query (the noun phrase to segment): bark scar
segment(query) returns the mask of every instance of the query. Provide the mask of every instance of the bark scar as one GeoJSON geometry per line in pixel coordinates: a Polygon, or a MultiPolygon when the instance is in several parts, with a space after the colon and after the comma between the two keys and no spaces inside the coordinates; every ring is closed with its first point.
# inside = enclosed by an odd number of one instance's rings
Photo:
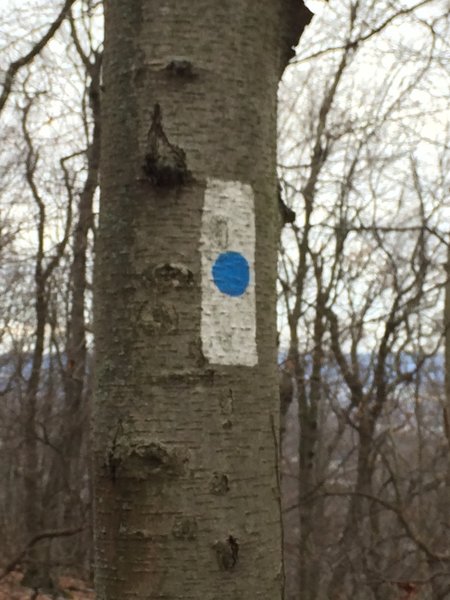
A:
{"type": "Polygon", "coordinates": [[[195,79],[196,75],[194,71],[192,63],[189,59],[182,57],[175,57],[167,64],[166,69],[170,75],[189,80],[195,79]]]}
{"type": "Polygon", "coordinates": [[[117,455],[118,441],[123,432],[122,420],[119,419],[108,451],[106,460],[105,465],[109,473],[111,479],[113,483],[116,481],[116,473],[120,463],[120,459],[117,455]]]}
{"type": "Polygon", "coordinates": [[[177,516],[174,521],[172,529],[172,533],[174,537],[179,539],[194,540],[197,538],[198,532],[198,527],[196,517],[177,516]]]}
{"type": "Polygon", "coordinates": [[[161,263],[154,268],[153,273],[155,281],[165,286],[176,288],[188,287],[192,287],[194,283],[194,276],[192,271],[186,266],[180,263],[161,263]]]}
{"type": "Polygon", "coordinates": [[[223,570],[230,570],[234,569],[238,561],[239,549],[239,545],[237,539],[230,534],[225,541],[216,541],[213,545],[216,555],[219,567],[223,570]]]}
{"type": "Polygon", "coordinates": [[[111,441],[104,465],[113,483],[120,479],[145,480],[149,479],[178,477],[184,474],[189,458],[188,454],[182,449],[170,448],[157,441],[143,440],[133,440],[125,431],[120,419],[111,441]]]}
{"type": "Polygon", "coordinates": [[[223,473],[214,472],[212,478],[210,482],[210,490],[212,494],[217,495],[224,495],[230,490],[229,484],[229,480],[227,475],[223,473]]]}
{"type": "Polygon", "coordinates": [[[162,112],[159,104],[155,103],[154,109],[150,128],[147,141],[147,150],[144,159],[143,170],[148,178],[155,186],[162,187],[176,187],[185,184],[191,179],[191,175],[187,167],[185,153],[183,149],[171,143],[168,139],[164,131],[162,123],[162,112]]]}

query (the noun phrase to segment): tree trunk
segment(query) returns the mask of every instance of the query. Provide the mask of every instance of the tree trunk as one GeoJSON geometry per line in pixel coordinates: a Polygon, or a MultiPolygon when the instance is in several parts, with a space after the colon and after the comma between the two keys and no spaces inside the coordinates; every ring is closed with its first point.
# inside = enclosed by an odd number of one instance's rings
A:
{"type": "MultiPolygon", "coordinates": [[[[316,299],[316,312],[314,326],[314,348],[312,352],[312,368],[308,390],[303,376],[302,388],[299,398],[299,500],[299,510],[300,536],[298,546],[298,551],[299,562],[298,566],[301,595],[302,600],[313,600],[317,598],[320,580],[320,563],[315,545],[317,521],[322,518],[319,510],[320,501],[314,497],[318,482],[317,474],[318,468],[317,454],[318,446],[318,423],[319,413],[322,396],[322,369],[324,353],[323,342],[325,331],[324,310],[326,298],[322,291],[322,272],[319,267],[317,275],[318,291],[316,299]]],[[[305,373],[304,365],[301,370],[305,373]]]]}
{"type": "MultiPolygon", "coordinates": [[[[234,2],[119,0],[106,3],[106,31],[102,104],[101,203],[96,261],[95,316],[97,386],[95,416],[97,598],[102,599],[197,598],[281,598],[282,577],[278,471],[278,426],[275,303],[276,256],[278,229],[276,178],[276,92],[282,56],[287,54],[286,44],[294,44],[282,6],[289,2],[241,0],[234,2]]],[[[304,24],[310,14],[299,10],[304,24]]]]}
{"type": "MultiPolygon", "coordinates": [[[[80,495],[70,494],[72,488],[80,490],[86,498],[87,472],[90,468],[89,453],[90,438],[87,425],[90,421],[91,404],[89,394],[85,392],[88,387],[88,369],[89,357],[86,345],[86,328],[85,315],[87,282],[89,233],[94,226],[93,205],[98,183],[100,148],[100,89],[101,55],[98,55],[90,70],[91,81],[88,90],[93,120],[92,137],[87,150],[87,176],[78,201],[78,217],[73,236],[73,254],[70,277],[71,283],[71,303],[68,326],[67,354],[67,365],[65,375],[65,415],[62,425],[61,438],[64,449],[64,461],[58,461],[57,466],[65,470],[63,475],[69,485],[69,494],[64,503],[62,514],[62,526],[83,522],[85,518],[85,504],[80,501],[80,495]]],[[[77,537],[78,547],[71,539],[71,556],[75,556],[79,564],[84,560],[86,565],[93,561],[86,560],[86,548],[92,548],[92,531],[90,522],[83,536],[77,537]]]]}
{"type": "Polygon", "coordinates": [[[445,338],[445,401],[443,413],[444,429],[447,441],[450,448],[450,244],[447,251],[447,261],[446,265],[447,277],[445,288],[444,322],[445,338]]]}
{"type": "Polygon", "coordinates": [[[372,495],[372,489],[374,461],[374,438],[376,422],[367,406],[361,405],[360,409],[361,413],[358,431],[356,480],[354,486],[354,491],[350,497],[348,510],[346,516],[344,528],[339,543],[339,557],[338,562],[333,570],[328,587],[328,597],[333,600],[344,600],[354,594],[355,590],[350,588],[354,583],[348,581],[350,573],[359,574],[364,572],[365,548],[370,546],[370,513],[373,508],[370,501],[364,495],[372,495]]]}

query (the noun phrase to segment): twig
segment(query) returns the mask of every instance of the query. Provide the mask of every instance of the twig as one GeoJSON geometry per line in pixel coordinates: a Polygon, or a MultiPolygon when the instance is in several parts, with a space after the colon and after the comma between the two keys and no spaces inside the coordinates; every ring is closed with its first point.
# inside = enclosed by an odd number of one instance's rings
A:
{"type": "Polygon", "coordinates": [[[71,7],[74,4],[75,0],[65,0],[64,4],[60,12],[41,39],[35,43],[31,50],[26,54],[10,64],[7,70],[4,83],[3,90],[0,97],[0,114],[4,107],[12,88],[13,82],[16,74],[22,67],[32,62],[35,57],[37,56],[50,40],[56,32],[68,14],[71,7]]]}
{"type": "Polygon", "coordinates": [[[43,539],[52,539],[62,537],[66,537],[78,534],[84,529],[84,525],[76,528],[60,530],[50,530],[42,532],[34,536],[26,545],[3,569],[0,573],[0,580],[13,571],[30,549],[43,539]]]}

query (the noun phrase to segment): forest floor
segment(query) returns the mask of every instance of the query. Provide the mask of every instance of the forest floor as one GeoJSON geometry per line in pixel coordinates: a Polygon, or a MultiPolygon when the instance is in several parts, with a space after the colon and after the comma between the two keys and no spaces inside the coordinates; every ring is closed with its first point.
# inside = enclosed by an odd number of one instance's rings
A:
{"type": "MultiPolygon", "coordinates": [[[[0,581],[0,600],[55,600],[54,596],[43,594],[35,595],[34,591],[21,585],[22,574],[19,572],[13,572],[0,581]]],[[[94,600],[95,596],[94,592],[90,583],[77,579],[69,577],[61,577],[58,582],[61,589],[58,599],[65,600],[94,600]]]]}

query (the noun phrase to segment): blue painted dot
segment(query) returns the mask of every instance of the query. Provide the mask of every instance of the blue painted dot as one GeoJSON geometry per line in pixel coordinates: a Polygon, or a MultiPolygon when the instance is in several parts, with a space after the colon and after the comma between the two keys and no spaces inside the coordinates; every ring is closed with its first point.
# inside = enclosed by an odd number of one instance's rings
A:
{"type": "Polygon", "coordinates": [[[250,271],[248,262],[242,254],[230,251],[230,252],[221,253],[216,260],[212,268],[212,274],[214,282],[217,287],[221,292],[230,296],[241,296],[248,287],[250,278],[250,271]]]}

